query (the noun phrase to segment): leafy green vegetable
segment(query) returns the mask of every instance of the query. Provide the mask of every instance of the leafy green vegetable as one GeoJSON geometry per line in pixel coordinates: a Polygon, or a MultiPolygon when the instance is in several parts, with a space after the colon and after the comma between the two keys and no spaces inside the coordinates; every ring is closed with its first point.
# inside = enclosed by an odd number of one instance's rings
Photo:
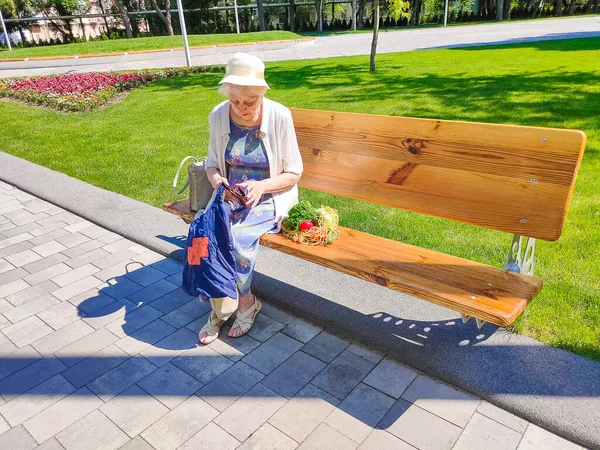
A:
{"type": "Polygon", "coordinates": [[[286,230],[291,231],[298,231],[299,224],[305,220],[313,221],[317,220],[317,209],[311,205],[311,203],[307,201],[301,201],[290,209],[288,216],[284,221],[283,225],[286,230]]]}

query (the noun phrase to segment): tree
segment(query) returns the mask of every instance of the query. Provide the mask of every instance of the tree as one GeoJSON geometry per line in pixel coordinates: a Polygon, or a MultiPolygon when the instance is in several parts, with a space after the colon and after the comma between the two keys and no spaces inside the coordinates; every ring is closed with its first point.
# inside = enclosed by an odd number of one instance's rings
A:
{"type": "Polygon", "coordinates": [[[352,22],[351,27],[352,25],[352,31],[356,31],[357,29],[357,17],[358,13],[357,8],[357,0],[352,0],[351,4],[352,16],[352,22]]]}
{"type": "Polygon", "coordinates": [[[72,19],[61,19],[64,21],[64,25],[53,20],[50,17],[55,15],[66,16],[78,15],[83,14],[89,10],[90,4],[89,0],[33,0],[31,4],[33,9],[40,12],[45,17],[43,18],[55,26],[58,31],[66,38],[73,40],[75,39],[72,29],[72,19]]]}
{"type": "MultiPolygon", "coordinates": [[[[127,8],[122,0],[115,0],[118,9],[126,31],[126,36],[131,39],[133,36],[131,24],[128,14],[127,8]]],[[[101,3],[101,0],[98,1],[101,3]]]]}
{"type": "Polygon", "coordinates": [[[317,31],[322,32],[323,30],[323,0],[315,0],[315,4],[317,16],[317,31]]]}
{"type": "Polygon", "coordinates": [[[265,31],[266,29],[265,18],[265,14],[263,0],[257,0],[257,5],[259,24],[259,30],[261,31],[265,31]]]}
{"type": "MultiPolygon", "coordinates": [[[[497,0],[496,15],[496,19],[497,21],[501,21],[503,20],[504,10],[504,0],[497,0]]],[[[509,1],[511,0],[506,0],[509,1]]]]}
{"type": "MultiPolygon", "coordinates": [[[[379,0],[374,0],[374,27],[370,59],[370,71],[375,72],[375,62],[377,42],[378,38],[380,9],[379,0]]],[[[409,2],[405,0],[385,0],[387,3],[390,15],[397,21],[400,17],[409,17],[409,2]]]]}
{"type": "Polygon", "coordinates": [[[165,10],[165,14],[163,14],[156,0],[152,0],[153,7],[156,11],[159,18],[163,21],[167,28],[167,30],[170,36],[174,36],[174,32],[172,24],[170,0],[162,0],[162,5],[165,10]]]}

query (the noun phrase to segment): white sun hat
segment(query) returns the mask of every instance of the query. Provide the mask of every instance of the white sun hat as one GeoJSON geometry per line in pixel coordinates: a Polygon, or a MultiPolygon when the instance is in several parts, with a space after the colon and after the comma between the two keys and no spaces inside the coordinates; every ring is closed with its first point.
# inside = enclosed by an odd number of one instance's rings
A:
{"type": "Polygon", "coordinates": [[[227,62],[226,73],[224,77],[218,84],[227,83],[242,86],[257,86],[269,88],[264,78],[265,65],[262,60],[255,56],[249,54],[238,52],[233,55],[227,62]]]}

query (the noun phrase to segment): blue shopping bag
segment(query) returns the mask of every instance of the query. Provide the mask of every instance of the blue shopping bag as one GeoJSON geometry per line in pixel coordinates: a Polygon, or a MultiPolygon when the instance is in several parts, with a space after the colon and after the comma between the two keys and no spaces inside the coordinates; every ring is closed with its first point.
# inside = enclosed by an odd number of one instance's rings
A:
{"type": "Polygon", "coordinates": [[[182,288],[188,294],[194,296],[200,295],[210,298],[217,298],[226,297],[237,298],[234,245],[231,230],[230,219],[231,205],[223,200],[224,187],[222,183],[205,209],[198,212],[194,220],[190,225],[186,245],[186,256],[183,269],[182,288]]]}

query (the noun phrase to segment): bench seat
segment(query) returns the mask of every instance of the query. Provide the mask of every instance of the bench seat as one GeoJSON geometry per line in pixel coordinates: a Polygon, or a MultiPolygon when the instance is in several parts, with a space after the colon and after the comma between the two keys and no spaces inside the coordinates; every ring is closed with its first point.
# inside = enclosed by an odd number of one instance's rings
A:
{"type": "MultiPolygon", "coordinates": [[[[394,290],[417,296],[459,312],[468,316],[472,316],[503,327],[510,325],[542,289],[542,281],[534,277],[512,272],[506,272],[494,267],[438,252],[379,237],[351,229],[340,227],[340,238],[330,246],[309,246],[296,243],[281,234],[264,234],[261,239],[262,245],[366,280],[394,290]]],[[[189,202],[185,200],[164,205],[164,209],[189,221],[193,219],[194,213],[189,211],[189,202]]]]}

